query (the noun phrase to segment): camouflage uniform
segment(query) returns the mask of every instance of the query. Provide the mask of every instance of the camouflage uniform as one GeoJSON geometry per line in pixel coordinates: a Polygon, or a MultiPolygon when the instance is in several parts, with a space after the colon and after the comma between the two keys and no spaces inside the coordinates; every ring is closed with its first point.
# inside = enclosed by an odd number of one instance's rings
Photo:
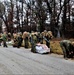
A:
{"type": "Polygon", "coordinates": [[[21,47],[23,39],[22,37],[22,33],[18,33],[18,39],[17,37],[18,43],[17,47],[19,47],[17,48],[21,47]]]}
{"type": "Polygon", "coordinates": [[[44,37],[43,37],[46,42],[46,44],[48,47],[49,49],[50,47],[50,40],[53,36],[51,31],[47,31],[49,32],[46,32],[44,37]]]}
{"type": "Polygon", "coordinates": [[[46,44],[48,47],[49,49],[50,47],[50,37],[47,35],[49,34],[45,35],[45,38],[44,38],[46,42],[46,44]]]}
{"type": "Polygon", "coordinates": [[[8,33],[8,41],[11,41],[11,33],[8,33]]]}
{"type": "Polygon", "coordinates": [[[36,53],[36,49],[35,48],[37,41],[37,36],[34,34],[32,34],[30,38],[31,38],[31,52],[32,52],[36,53]]]}
{"type": "Polygon", "coordinates": [[[0,45],[1,47],[2,38],[2,34],[0,34],[0,45]]]}
{"type": "MultiPolygon", "coordinates": [[[[64,57],[64,58],[68,58],[73,57],[73,52],[72,47],[74,46],[71,45],[71,41],[67,40],[62,40],[60,43],[60,45],[63,51],[64,57]]],[[[73,49],[74,49],[74,48],[73,47],[73,49]]]]}
{"type": "Polygon", "coordinates": [[[43,42],[44,33],[43,31],[40,35],[40,40],[41,38],[40,43],[43,44],[43,42]]]}
{"type": "Polygon", "coordinates": [[[28,40],[28,32],[24,32],[23,35],[23,39],[25,44],[24,45],[25,48],[28,48],[29,45],[28,40]]]}
{"type": "Polygon", "coordinates": [[[3,47],[8,47],[6,43],[7,39],[7,33],[5,31],[2,35],[3,45],[3,47]]]}
{"type": "Polygon", "coordinates": [[[40,42],[41,41],[40,32],[38,32],[36,36],[37,36],[37,42],[40,42]]]}
{"type": "Polygon", "coordinates": [[[17,47],[18,43],[18,37],[17,33],[13,33],[13,40],[14,44],[13,42],[13,47],[17,47]]]}

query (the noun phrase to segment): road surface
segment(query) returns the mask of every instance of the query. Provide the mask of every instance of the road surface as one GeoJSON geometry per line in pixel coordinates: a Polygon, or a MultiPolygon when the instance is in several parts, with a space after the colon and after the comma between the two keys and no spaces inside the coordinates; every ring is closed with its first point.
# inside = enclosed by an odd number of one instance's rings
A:
{"type": "Polygon", "coordinates": [[[35,53],[30,52],[30,49],[20,48],[14,48],[10,46],[11,47],[6,48],[0,47],[0,75],[2,74],[7,75],[5,74],[9,75],[7,74],[11,75],[14,74],[14,75],[18,74],[16,75],[27,75],[27,74],[31,75],[35,74],[33,75],[49,75],[53,74],[55,75],[59,74],[60,75],[60,74],[64,75],[62,74],[67,75],[73,75],[74,73],[74,61],[70,59],[69,60],[65,60],[62,55],[53,54],[49,54],[43,55],[35,53]]]}

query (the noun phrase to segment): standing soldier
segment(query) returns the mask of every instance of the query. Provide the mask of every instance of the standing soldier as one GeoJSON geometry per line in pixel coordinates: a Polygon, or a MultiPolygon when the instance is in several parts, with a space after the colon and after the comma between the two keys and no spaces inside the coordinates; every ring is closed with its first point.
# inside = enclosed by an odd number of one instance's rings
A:
{"type": "Polygon", "coordinates": [[[44,33],[43,31],[40,35],[40,40],[41,38],[40,43],[43,44],[44,33]]]}
{"type": "Polygon", "coordinates": [[[20,33],[22,32],[18,33],[18,38],[17,36],[18,43],[17,48],[20,48],[22,44],[23,38],[22,37],[22,33],[20,33]]]}
{"type": "Polygon", "coordinates": [[[49,49],[50,47],[50,38],[48,34],[49,33],[46,33],[45,38],[44,38],[46,42],[46,44],[48,47],[49,49]]]}
{"type": "Polygon", "coordinates": [[[8,33],[8,41],[11,41],[11,33],[8,33]]]}
{"type": "Polygon", "coordinates": [[[17,33],[13,33],[13,47],[17,47],[18,43],[18,38],[17,33]]]}
{"type": "Polygon", "coordinates": [[[43,38],[46,42],[46,44],[48,47],[49,49],[50,47],[50,40],[53,36],[51,31],[46,32],[45,30],[44,32],[45,34],[43,38]]]}
{"type": "Polygon", "coordinates": [[[40,42],[41,41],[40,32],[38,32],[36,36],[37,36],[37,42],[40,42]]]}
{"type": "Polygon", "coordinates": [[[23,37],[22,35],[24,42],[24,47],[27,48],[28,48],[29,45],[28,40],[28,32],[24,31],[26,32],[23,32],[23,37]]]}
{"type": "Polygon", "coordinates": [[[33,32],[31,35],[30,39],[31,41],[31,52],[32,52],[36,53],[36,49],[35,48],[37,41],[37,37],[35,33],[33,32]]]}
{"type": "Polygon", "coordinates": [[[8,47],[6,43],[7,39],[7,33],[5,31],[2,35],[3,45],[3,47],[8,47]]]}
{"type": "Polygon", "coordinates": [[[50,31],[48,31],[45,36],[46,40],[46,44],[48,47],[49,49],[50,47],[50,41],[53,37],[52,32],[50,31]]]}
{"type": "Polygon", "coordinates": [[[2,38],[2,34],[0,32],[0,45],[1,47],[2,38]]]}

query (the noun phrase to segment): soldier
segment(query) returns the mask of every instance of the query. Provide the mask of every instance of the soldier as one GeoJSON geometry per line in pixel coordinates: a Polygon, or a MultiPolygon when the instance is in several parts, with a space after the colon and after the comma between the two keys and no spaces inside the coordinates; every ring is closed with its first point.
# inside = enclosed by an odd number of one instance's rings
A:
{"type": "Polygon", "coordinates": [[[11,41],[11,33],[8,33],[8,41],[11,41]]]}
{"type": "Polygon", "coordinates": [[[45,38],[46,44],[48,47],[49,49],[50,47],[50,40],[51,40],[53,36],[51,31],[48,31],[46,34],[44,40],[45,38]]]}
{"type": "Polygon", "coordinates": [[[36,48],[35,48],[37,41],[37,37],[35,33],[33,32],[31,35],[30,40],[31,38],[31,52],[37,53],[36,52],[36,48]]]}
{"type": "Polygon", "coordinates": [[[22,32],[18,33],[18,38],[17,36],[18,43],[17,47],[20,48],[22,44],[23,38],[22,37],[22,33],[20,33],[22,32]]]}
{"type": "Polygon", "coordinates": [[[0,32],[0,45],[1,47],[2,38],[2,34],[0,32]]]}
{"type": "Polygon", "coordinates": [[[73,42],[72,42],[69,40],[62,40],[60,43],[60,45],[63,51],[64,57],[64,58],[68,59],[66,58],[72,58],[74,54],[74,49],[73,51],[74,47],[73,42]]]}
{"type": "Polygon", "coordinates": [[[37,36],[37,41],[40,42],[41,41],[40,32],[38,32],[36,36],[37,36]]]}
{"type": "Polygon", "coordinates": [[[18,43],[18,37],[17,33],[13,33],[13,47],[17,47],[18,43]]]}
{"type": "Polygon", "coordinates": [[[7,32],[5,32],[2,34],[3,46],[4,47],[8,47],[6,43],[7,39],[7,32]]]}
{"type": "Polygon", "coordinates": [[[28,32],[24,31],[26,32],[23,32],[23,36],[22,36],[25,44],[24,45],[25,48],[28,48],[29,45],[28,40],[28,32]]]}
{"type": "Polygon", "coordinates": [[[43,31],[40,35],[40,40],[41,38],[40,43],[43,44],[44,37],[45,35],[43,31]]]}

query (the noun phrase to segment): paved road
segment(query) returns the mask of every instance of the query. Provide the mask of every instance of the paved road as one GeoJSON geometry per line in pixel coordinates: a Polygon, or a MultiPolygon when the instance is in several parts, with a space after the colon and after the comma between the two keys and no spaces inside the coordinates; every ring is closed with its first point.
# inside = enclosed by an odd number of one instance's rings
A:
{"type": "Polygon", "coordinates": [[[2,74],[7,75],[5,74],[9,75],[7,74],[11,75],[14,74],[14,75],[18,74],[16,75],[23,75],[27,74],[31,75],[29,74],[33,75],[32,74],[36,75],[34,74],[38,75],[42,74],[43,75],[47,75],[51,74],[49,75],[53,74],[55,75],[59,74],[70,75],[74,74],[74,61],[69,59],[70,60],[66,60],[62,58],[64,57],[61,55],[52,54],[42,55],[34,53],[32,53],[31,54],[30,49],[19,48],[21,49],[10,47],[6,48],[0,47],[0,75],[2,74]]]}

